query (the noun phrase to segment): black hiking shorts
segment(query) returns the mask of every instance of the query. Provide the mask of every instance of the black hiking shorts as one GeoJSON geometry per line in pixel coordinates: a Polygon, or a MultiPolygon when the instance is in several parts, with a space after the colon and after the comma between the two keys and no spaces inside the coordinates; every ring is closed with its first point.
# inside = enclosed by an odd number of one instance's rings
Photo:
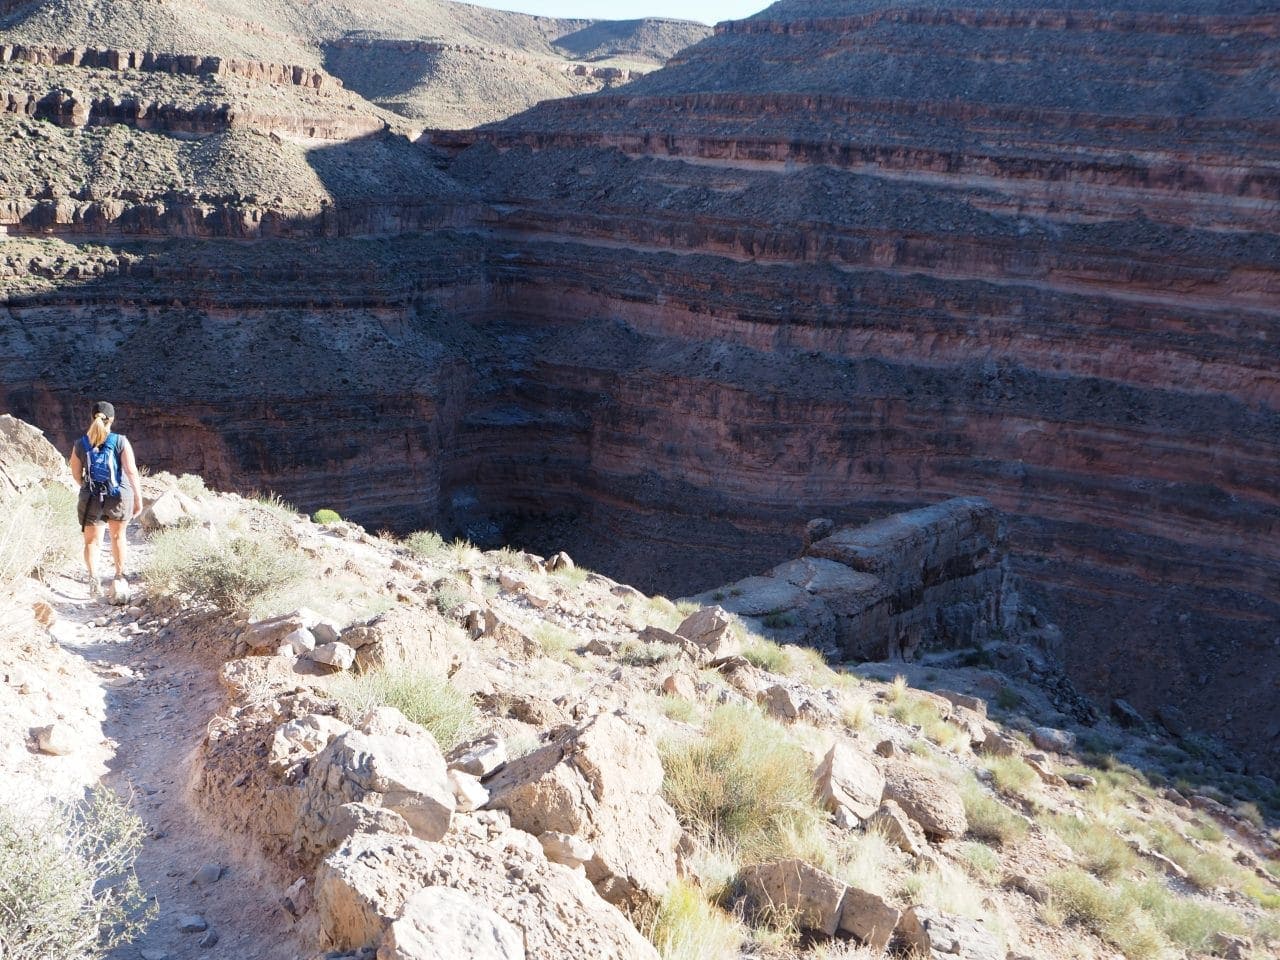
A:
{"type": "Polygon", "coordinates": [[[130,498],[130,492],[123,486],[119,495],[100,497],[91,493],[87,487],[81,487],[78,503],[78,519],[82,530],[91,524],[99,524],[108,521],[122,521],[127,518],[130,498]]]}

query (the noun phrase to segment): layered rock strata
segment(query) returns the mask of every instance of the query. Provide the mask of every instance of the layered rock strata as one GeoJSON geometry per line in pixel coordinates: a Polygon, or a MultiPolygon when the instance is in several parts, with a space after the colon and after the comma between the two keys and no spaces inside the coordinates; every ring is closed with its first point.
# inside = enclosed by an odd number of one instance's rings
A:
{"type": "MultiPolygon", "coordinates": [[[[408,141],[388,135],[302,150],[263,135],[227,149],[271,189],[196,151],[164,154],[203,173],[175,196],[142,169],[99,174],[106,127],[55,133],[38,148],[83,166],[92,192],[30,176],[7,190],[10,233],[64,232],[76,245],[14,241],[4,262],[14,285],[1,370],[8,403],[65,442],[78,428],[85,384],[130,396],[150,459],[242,487],[271,487],[307,506],[329,505],[375,526],[439,524],[452,532],[560,548],[647,587],[685,593],[769,567],[800,549],[800,524],[818,514],[848,525],[953,496],[982,495],[1007,517],[1011,562],[1035,603],[1064,628],[1067,668],[1093,694],[1120,694],[1143,710],[1173,701],[1264,755],[1280,746],[1273,692],[1255,678],[1279,675],[1280,555],[1280,358],[1273,335],[1280,305],[1280,129],[1274,117],[1275,12],[1262,2],[1220,7],[1191,0],[1060,1],[1024,8],[1006,0],[927,3],[782,3],[697,45],[623,91],[550,104],[487,128],[408,141]],[[115,239],[123,233],[212,238],[155,245],[115,239]],[[95,331],[90,359],[75,349],[86,321],[95,331]]],[[[148,148],[173,138],[131,130],[148,148]]]]}

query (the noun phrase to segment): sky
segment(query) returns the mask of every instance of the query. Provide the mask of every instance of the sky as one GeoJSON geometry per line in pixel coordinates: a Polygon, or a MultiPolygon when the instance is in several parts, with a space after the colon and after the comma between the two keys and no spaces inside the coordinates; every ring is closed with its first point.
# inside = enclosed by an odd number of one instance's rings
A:
{"type": "Polygon", "coordinates": [[[625,20],[646,17],[667,17],[702,21],[711,24],[722,20],[739,19],[757,12],[770,4],[774,0],[468,0],[489,7],[564,18],[611,19],[625,20]]]}

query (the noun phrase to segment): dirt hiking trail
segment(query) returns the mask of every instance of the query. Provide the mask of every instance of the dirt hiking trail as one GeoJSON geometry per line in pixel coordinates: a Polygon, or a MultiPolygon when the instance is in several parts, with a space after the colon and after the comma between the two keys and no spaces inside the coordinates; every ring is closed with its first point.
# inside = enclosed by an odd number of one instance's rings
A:
{"type": "MultiPolygon", "coordinates": [[[[155,901],[159,912],[140,939],[114,949],[110,960],[184,960],[197,957],[236,960],[292,960],[302,956],[291,930],[293,920],[278,904],[291,878],[279,876],[249,846],[207,822],[192,793],[192,756],[202,741],[208,723],[225,701],[213,669],[193,655],[189,645],[171,634],[163,617],[152,618],[137,574],[131,578],[135,596],[131,607],[118,607],[90,598],[84,573],[77,578],[55,576],[49,586],[57,619],[50,630],[64,651],[83,660],[101,686],[106,708],[102,731],[109,752],[104,783],[128,800],[148,830],[137,868],[143,888],[155,901]]],[[[131,544],[130,567],[135,572],[145,560],[146,544],[131,544]]]]}

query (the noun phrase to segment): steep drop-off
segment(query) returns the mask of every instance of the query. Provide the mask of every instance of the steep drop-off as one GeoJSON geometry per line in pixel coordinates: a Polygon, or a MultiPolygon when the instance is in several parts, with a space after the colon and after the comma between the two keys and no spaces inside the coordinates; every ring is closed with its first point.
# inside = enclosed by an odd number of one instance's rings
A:
{"type": "MultiPolygon", "coordinates": [[[[1009,516],[1014,565],[1066,635],[1064,654],[1075,679],[1093,695],[1123,695],[1142,708],[1173,701],[1274,767],[1280,734],[1272,677],[1279,676],[1280,463],[1280,237],[1280,130],[1276,62],[1280,22],[1267,5],[1158,0],[986,3],[781,3],[679,54],[671,65],[618,91],[549,104],[492,126],[409,141],[393,132],[303,142],[261,120],[189,141],[107,110],[81,130],[71,108],[11,121],[30,144],[4,186],[5,221],[16,238],[0,248],[7,295],[0,377],[9,407],[66,443],[78,428],[87,390],[120,396],[126,429],[153,462],[241,488],[276,489],[305,507],[332,506],[370,525],[421,526],[559,548],[646,587],[685,592],[765,569],[797,551],[803,521],[818,514],[849,523],[956,495],[983,495],[1009,516]]],[[[231,90],[249,78],[217,75],[181,80],[231,90]]],[[[338,117],[386,116],[362,99],[338,117]]],[[[343,90],[296,89],[299,97],[355,96],[343,90]]]]}

